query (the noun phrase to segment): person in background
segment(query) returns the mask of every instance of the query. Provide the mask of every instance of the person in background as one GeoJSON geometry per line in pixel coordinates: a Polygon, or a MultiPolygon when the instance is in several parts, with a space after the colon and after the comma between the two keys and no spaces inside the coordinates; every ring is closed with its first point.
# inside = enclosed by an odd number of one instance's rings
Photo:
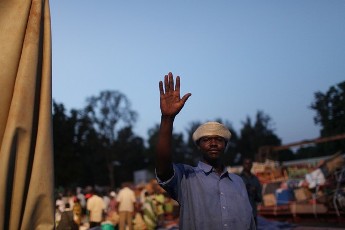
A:
{"type": "Polygon", "coordinates": [[[244,182],[246,187],[251,206],[252,206],[254,221],[255,219],[255,223],[257,226],[257,203],[262,202],[262,188],[259,180],[251,171],[253,164],[252,160],[249,158],[245,158],[243,161],[243,169],[240,175],[244,182]]]}
{"type": "Polygon", "coordinates": [[[164,213],[165,219],[169,221],[173,219],[174,217],[174,208],[175,204],[176,200],[175,202],[166,192],[163,195],[165,196],[164,207],[164,213]]]}
{"type": "Polygon", "coordinates": [[[76,197],[74,197],[73,211],[74,216],[74,220],[78,225],[79,226],[81,225],[82,217],[82,207],[78,198],[76,197]]]}
{"type": "MultiPolygon", "coordinates": [[[[239,176],[228,172],[223,163],[221,157],[224,153],[231,136],[230,131],[223,125],[217,122],[208,122],[198,127],[193,134],[193,140],[201,154],[202,159],[196,167],[184,164],[173,163],[172,158],[172,134],[174,121],[177,115],[184,106],[187,100],[192,95],[189,93],[185,94],[181,99],[180,94],[180,77],[176,76],[176,85],[172,73],[164,76],[164,82],[159,81],[161,120],[158,137],[156,160],[156,177],[158,182],[167,192],[172,198],[179,202],[180,208],[179,228],[191,230],[206,230],[231,229],[242,230],[255,229],[255,224],[245,185],[239,176]]],[[[202,104],[206,110],[208,105],[202,104]]]]}
{"type": "Polygon", "coordinates": [[[127,225],[129,230],[133,230],[133,223],[132,223],[136,206],[136,199],[134,191],[130,188],[131,183],[127,182],[123,182],[121,190],[118,193],[116,200],[118,203],[119,223],[119,230],[125,230],[127,225]]]}
{"type": "Polygon", "coordinates": [[[90,229],[91,228],[101,226],[101,222],[103,221],[103,217],[105,210],[105,205],[103,199],[100,195],[101,195],[99,191],[97,190],[92,190],[91,193],[91,197],[87,199],[87,201],[86,205],[89,216],[90,229]]]}
{"type": "Polygon", "coordinates": [[[105,204],[105,210],[108,210],[108,208],[110,200],[110,196],[109,191],[105,190],[102,192],[102,197],[105,204]]]}
{"type": "Polygon", "coordinates": [[[165,215],[164,217],[165,212],[164,207],[165,200],[164,191],[159,185],[157,182],[157,180],[153,179],[151,182],[152,187],[153,191],[152,198],[152,203],[154,206],[155,215],[157,218],[157,228],[162,228],[164,227],[165,215]]]}
{"type": "Polygon", "coordinates": [[[77,230],[79,229],[79,225],[75,222],[75,216],[71,207],[70,208],[70,203],[66,203],[65,206],[65,208],[61,216],[61,220],[58,225],[57,224],[56,230],[77,230]]]}
{"type": "Polygon", "coordinates": [[[62,193],[58,193],[57,198],[55,203],[57,208],[61,214],[62,212],[63,214],[63,212],[65,208],[65,203],[63,199],[63,195],[62,193]]]}
{"type": "Polygon", "coordinates": [[[146,225],[147,230],[153,230],[157,229],[157,225],[158,219],[156,213],[155,205],[154,202],[153,189],[149,189],[145,191],[142,207],[143,218],[146,225]]]}
{"type": "Polygon", "coordinates": [[[81,187],[77,187],[76,190],[76,197],[77,197],[82,208],[82,214],[83,216],[86,212],[86,201],[85,196],[81,187]]]}
{"type": "Polygon", "coordinates": [[[62,199],[62,195],[63,194],[59,193],[58,192],[57,197],[55,201],[55,220],[56,226],[57,226],[61,219],[61,216],[65,208],[65,204],[63,200],[62,199]]]}
{"type": "Polygon", "coordinates": [[[110,200],[107,212],[107,220],[111,221],[114,226],[117,226],[119,221],[119,216],[117,211],[118,205],[118,204],[116,200],[116,193],[113,191],[111,191],[110,194],[110,200]]]}

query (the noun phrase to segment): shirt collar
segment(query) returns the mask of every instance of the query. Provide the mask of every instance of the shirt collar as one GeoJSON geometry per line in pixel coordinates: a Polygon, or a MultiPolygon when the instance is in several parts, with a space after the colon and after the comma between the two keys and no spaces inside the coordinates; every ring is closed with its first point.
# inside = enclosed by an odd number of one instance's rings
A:
{"type": "Polygon", "coordinates": [[[207,174],[211,172],[213,168],[212,166],[205,163],[201,161],[199,161],[198,166],[200,169],[201,169],[207,174]]]}
{"type": "MultiPolygon", "coordinates": [[[[205,174],[208,174],[212,172],[213,171],[213,167],[212,166],[205,163],[201,161],[199,161],[198,166],[199,168],[205,172],[205,174]]],[[[229,176],[230,180],[231,179],[225,166],[222,173],[222,176],[229,176]]]]}

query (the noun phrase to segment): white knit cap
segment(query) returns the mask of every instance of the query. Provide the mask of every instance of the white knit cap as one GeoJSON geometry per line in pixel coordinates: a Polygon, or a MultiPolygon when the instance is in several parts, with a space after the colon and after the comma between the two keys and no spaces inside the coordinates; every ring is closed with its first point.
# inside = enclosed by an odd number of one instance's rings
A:
{"type": "Polygon", "coordinates": [[[222,124],[217,122],[206,122],[198,127],[192,136],[194,142],[197,142],[201,137],[210,136],[216,135],[222,137],[227,141],[229,141],[231,137],[231,133],[230,133],[229,129],[222,124]]]}

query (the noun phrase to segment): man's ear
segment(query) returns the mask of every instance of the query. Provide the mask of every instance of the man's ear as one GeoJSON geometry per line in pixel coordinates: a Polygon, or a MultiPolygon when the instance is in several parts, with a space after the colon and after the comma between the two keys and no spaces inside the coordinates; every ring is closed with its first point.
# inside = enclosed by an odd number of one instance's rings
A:
{"type": "Polygon", "coordinates": [[[230,146],[229,141],[225,141],[225,147],[224,152],[227,152],[230,146]]]}

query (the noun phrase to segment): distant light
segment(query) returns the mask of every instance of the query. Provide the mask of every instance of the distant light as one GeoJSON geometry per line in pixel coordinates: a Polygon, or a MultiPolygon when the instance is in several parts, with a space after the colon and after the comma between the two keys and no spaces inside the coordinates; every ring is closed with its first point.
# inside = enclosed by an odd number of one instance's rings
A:
{"type": "Polygon", "coordinates": [[[112,164],[114,166],[121,166],[121,162],[117,161],[113,161],[112,164]]]}

